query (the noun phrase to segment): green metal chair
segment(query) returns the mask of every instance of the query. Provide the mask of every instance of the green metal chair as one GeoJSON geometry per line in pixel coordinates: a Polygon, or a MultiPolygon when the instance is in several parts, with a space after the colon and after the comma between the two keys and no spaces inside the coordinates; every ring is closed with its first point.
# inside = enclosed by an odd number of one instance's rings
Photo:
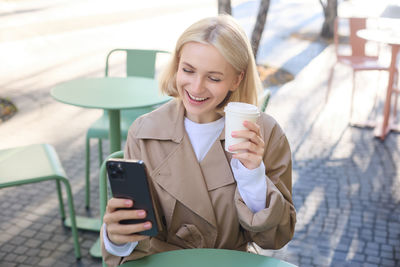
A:
{"type": "Polygon", "coordinates": [[[73,197],[69,181],[61,164],[55,150],[51,145],[45,144],[36,144],[32,145],[0,150],[0,188],[3,188],[51,180],[55,180],[58,195],[60,212],[62,220],[65,221],[66,219],[61,188],[61,182],[64,184],[66,189],[70,216],[72,235],[73,235],[75,255],[77,259],[81,259],[80,245],[78,239],[78,235],[75,216],[75,211],[73,201],[73,197]]]}
{"type": "MultiPolygon", "coordinates": [[[[103,224],[103,219],[105,212],[108,199],[108,195],[110,191],[111,190],[108,190],[107,178],[106,165],[107,160],[111,158],[123,158],[124,156],[124,152],[122,151],[118,151],[111,154],[105,159],[100,168],[99,184],[100,206],[100,216],[101,224],[103,224]]],[[[98,238],[96,248],[93,249],[95,250],[100,250],[100,241],[98,238]]],[[[107,267],[107,266],[103,260],[102,265],[103,267],[107,267]]],[[[92,253],[95,254],[97,253],[94,251],[92,251],[96,253],[92,253]]]]}
{"type": "Polygon", "coordinates": [[[260,108],[261,112],[265,112],[266,109],[268,105],[271,95],[271,91],[269,89],[265,89],[264,92],[260,105],[260,108]]]}
{"type": "MultiPolygon", "coordinates": [[[[151,78],[155,78],[157,54],[162,53],[168,53],[170,52],[159,50],[122,49],[113,49],[107,56],[106,60],[105,77],[109,76],[109,71],[110,65],[109,60],[111,55],[117,52],[121,52],[126,53],[126,76],[133,76],[151,78]]],[[[99,165],[103,162],[102,139],[109,139],[109,124],[107,112],[104,112],[101,117],[92,124],[88,130],[86,136],[86,208],[90,208],[90,139],[98,139],[99,161],[99,165]]],[[[121,139],[125,140],[130,126],[135,119],[140,116],[153,110],[154,106],[150,108],[135,109],[121,110],[121,139]]]]}

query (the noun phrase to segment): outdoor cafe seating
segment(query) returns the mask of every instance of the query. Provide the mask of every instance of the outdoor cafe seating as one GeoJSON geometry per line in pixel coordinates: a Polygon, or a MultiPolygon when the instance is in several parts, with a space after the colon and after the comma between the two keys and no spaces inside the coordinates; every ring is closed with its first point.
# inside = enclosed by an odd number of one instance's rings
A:
{"type": "MultiPolygon", "coordinates": [[[[335,63],[331,69],[328,81],[328,86],[326,94],[326,102],[328,99],[332,85],[335,67],[338,62],[348,66],[352,69],[352,86],[349,123],[351,126],[362,127],[375,128],[374,135],[384,141],[386,136],[391,130],[400,131],[397,120],[397,106],[398,96],[400,92],[398,84],[399,83],[398,58],[400,46],[400,32],[398,31],[399,19],[393,17],[392,12],[390,18],[384,17],[388,9],[384,11],[381,17],[337,17],[335,21],[334,40],[336,59],[335,63]],[[388,74],[388,78],[387,82],[383,80],[386,85],[386,95],[383,101],[383,113],[382,118],[378,117],[372,120],[360,121],[353,121],[353,108],[356,85],[356,73],[361,71],[383,71],[388,74]],[[349,54],[342,54],[340,49],[341,39],[340,31],[343,25],[343,21],[349,26],[348,45],[349,54]],[[384,47],[386,52],[390,50],[390,60],[382,62],[381,57],[382,51],[384,47]],[[371,54],[368,44],[373,44],[375,47],[375,53],[371,54]]],[[[376,108],[377,97],[380,93],[379,88],[375,88],[375,93],[374,108],[376,108]]]]}
{"type": "Polygon", "coordinates": [[[356,86],[356,73],[362,71],[389,71],[389,64],[382,63],[379,58],[379,46],[375,46],[376,50],[373,55],[367,53],[366,45],[367,41],[357,36],[357,31],[367,28],[367,18],[363,17],[350,17],[346,18],[336,17],[334,25],[334,44],[336,57],[336,61],[331,69],[328,81],[328,88],[326,94],[326,101],[328,100],[334,75],[335,66],[339,63],[346,65],[352,69],[352,89],[350,107],[350,123],[352,123],[353,105],[356,86]],[[347,25],[347,29],[349,33],[347,45],[340,41],[342,37],[339,30],[339,26],[344,24],[347,25]],[[348,47],[343,49],[343,45],[348,47]],[[347,51],[342,51],[347,49],[347,51]]]}

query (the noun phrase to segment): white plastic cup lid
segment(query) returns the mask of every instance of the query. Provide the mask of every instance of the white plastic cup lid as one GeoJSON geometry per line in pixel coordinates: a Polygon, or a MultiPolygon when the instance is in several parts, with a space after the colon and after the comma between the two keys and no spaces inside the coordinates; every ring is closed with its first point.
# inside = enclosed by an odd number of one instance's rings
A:
{"type": "Polygon", "coordinates": [[[257,118],[260,114],[260,113],[257,106],[251,104],[239,102],[231,102],[224,108],[224,112],[231,112],[248,115],[251,116],[257,116],[257,118]]]}

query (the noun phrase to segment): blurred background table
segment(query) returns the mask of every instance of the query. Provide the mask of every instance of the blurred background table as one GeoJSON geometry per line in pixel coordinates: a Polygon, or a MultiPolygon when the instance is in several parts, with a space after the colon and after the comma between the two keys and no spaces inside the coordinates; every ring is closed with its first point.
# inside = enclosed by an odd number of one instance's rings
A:
{"type": "Polygon", "coordinates": [[[245,252],[232,250],[218,249],[184,249],[182,250],[178,250],[160,253],[151,255],[138,260],[127,262],[119,266],[122,267],[151,267],[149,266],[157,267],[161,266],[166,267],[220,267],[222,266],[237,267],[249,266],[254,267],[295,267],[295,265],[289,263],[275,258],[245,252]]]}
{"type": "MultiPolygon", "coordinates": [[[[390,45],[391,49],[391,57],[389,71],[389,76],[388,83],[384,105],[383,116],[382,122],[377,124],[375,130],[375,136],[381,138],[379,139],[384,140],[386,136],[391,130],[396,131],[400,131],[400,128],[398,124],[396,124],[397,102],[399,92],[398,83],[398,77],[397,60],[400,48],[400,30],[394,28],[374,29],[367,29],[359,30],[357,33],[358,36],[369,41],[373,41],[390,45]],[[393,94],[395,95],[394,100],[393,107],[392,104],[392,98],[393,94]],[[392,111],[392,117],[390,116],[392,111]]],[[[390,24],[390,20],[385,20],[386,23],[390,24]]],[[[395,24],[400,20],[394,20],[395,24]]]]}

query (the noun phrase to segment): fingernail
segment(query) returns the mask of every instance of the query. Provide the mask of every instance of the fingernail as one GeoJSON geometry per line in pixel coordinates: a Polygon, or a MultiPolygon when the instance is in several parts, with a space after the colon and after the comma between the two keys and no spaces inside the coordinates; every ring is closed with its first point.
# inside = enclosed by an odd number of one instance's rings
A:
{"type": "Polygon", "coordinates": [[[143,217],[145,217],[146,214],[145,211],[138,211],[138,216],[143,217]]]}
{"type": "Polygon", "coordinates": [[[144,222],[144,228],[146,229],[150,229],[151,227],[151,223],[150,222],[146,222],[145,224],[144,222]]]}
{"type": "Polygon", "coordinates": [[[126,206],[129,207],[132,205],[132,201],[130,200],[126,200],[125,203],[126,206]]]}
{"type": "Polygon", "coordinates": [[[236,136],[236,132],[231,132],[231,136],[234,137],[236,136]]]}
{"type": "Polygon", "coordinates": [[[234,147],[230,146],[228,148],[229,151],[232,151],[232,148],[234,147]]]}

